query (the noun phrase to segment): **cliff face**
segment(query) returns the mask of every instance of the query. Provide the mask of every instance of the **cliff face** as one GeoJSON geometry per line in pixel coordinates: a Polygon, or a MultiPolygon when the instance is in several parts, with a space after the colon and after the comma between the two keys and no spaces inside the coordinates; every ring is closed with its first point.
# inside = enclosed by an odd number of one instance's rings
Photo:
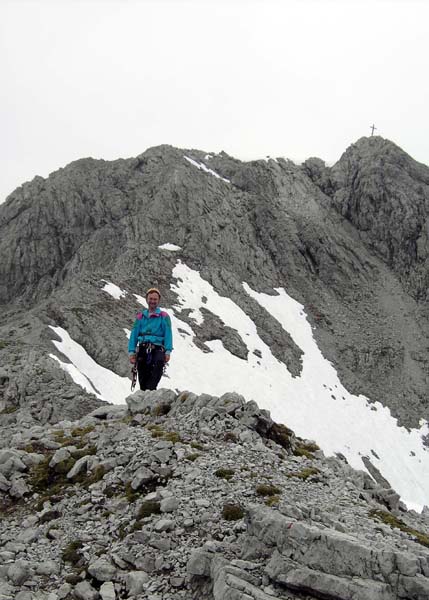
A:
{"type": "Polygon", "coordinates": [[[364,138],[349,148],[332,170],[332,177],[334,184],[333,200],[340,213],[357,228],[363,241],[399,276],[407,291],[417,300],[426,301],[429,297],[429,169],[425,165],[419,164],[391,142],[377,137],[364,138]]]}

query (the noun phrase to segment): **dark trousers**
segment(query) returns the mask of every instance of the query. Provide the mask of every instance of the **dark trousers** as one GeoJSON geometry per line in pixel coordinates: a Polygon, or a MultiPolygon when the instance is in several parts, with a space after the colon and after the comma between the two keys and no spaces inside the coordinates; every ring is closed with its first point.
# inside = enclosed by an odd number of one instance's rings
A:
{"type": "Polygon", "coordinates": [[[143,390],[155,390],[162,376],[165,362],[165,352],[161,346],[154,346],[151,344],[145,344],[140,346],[137,358],[137,367],[140,389],[143,390]]]}

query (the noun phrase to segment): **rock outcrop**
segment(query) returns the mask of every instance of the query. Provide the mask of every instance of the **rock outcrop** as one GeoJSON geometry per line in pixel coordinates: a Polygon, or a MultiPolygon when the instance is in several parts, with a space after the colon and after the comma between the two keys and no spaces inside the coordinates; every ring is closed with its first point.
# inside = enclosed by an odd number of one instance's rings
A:
{"type": "Polygon", "coordinates": [[[429,297],[429,169],[424,165],[417,163],[392,142],[377,137],[363,138],[349,148],[333,168],[331,175],[334,189],[333,202],[343,216],[356,227],[362,240],[395,272],[399,275],[407,290],[417,299],[427,301],[429,297]]]}

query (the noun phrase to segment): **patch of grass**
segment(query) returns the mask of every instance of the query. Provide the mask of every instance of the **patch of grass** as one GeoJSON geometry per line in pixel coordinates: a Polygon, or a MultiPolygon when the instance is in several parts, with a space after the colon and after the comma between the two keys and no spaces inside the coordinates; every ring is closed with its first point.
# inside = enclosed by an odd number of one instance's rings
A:
{"type": "Polygon", "coordinates": [[[106,474],[106,469],[101,465],[97,465],[93,471],[87,476],[85,482],[84,482],[86,486],[89,486],[103,479],[105,474],[106,474]]]}
{"type": "Polygon", "coordinates": [[[18,407],[14,406],[10,406],[6,407],[1,411],[0,412],[1,415],[13,414],[14,413],[18,410],[18,407]]]}
{"type": "Polygon", "coordinates": [[[67,545],[62,552],[61,557],[64,562],[69,562],[74,565],[79,563],[83,557],[80,551],[83,547],[83,542],[79,540],[74,540],[67,545]]]}
{"type": "Polygon", "coordinates": [[[144,525],[144,521],[141,519],[137,519],[130,528],[130,533],[133,533],[137,531],[140,531],[144,525]]]}
{"type": "Polygon", "coordinates": [[[316,444],[311,442],[307,443],[298,443],[293,452],[294,456],[304,456],[310,460],[316,458],[313,453],[321,449],[316,444]]]}
{"type": "Polygon", "coordinates": [[[232,478],[235,472],[234,470],[230,469],[222,468],[218,468],[213,474],[219,478],[222,478],[228,481],[232,478]]]}
{"type": "Polygon", "coordinates": [[[82,427],[78,427],[71,430],[71,433],[72,437],[82,437],[94,431],[95,427],[94,425],[88,425],[90,426],[82,427]]]}
{"type": "Polygon", "coordinates": [[[179,434],[176,432],[166,432],[163,437],[164,440],[169,441],[170,441],[174,444],[180,442],[181,442],[181,438],[179,434]]]}
{"type": "Polygon", "coordinates": [[[265,504],[268,506],[278,505],[280,501],[280,496],[276,495],[268,497],[265,501],[265,504]]]}
{"type": "Polygon", "coordinates": [[[140,496],[140,493],[132,488],[131,483],[129,480],[125,485],[125,495],[128,501],[131,503],[135,502],[140,496]]]}
{"type": "MultiPolygon", "coordinates": [[[[28,482],[33,492],[42,493],[45,501],[56,494],[60,494],[68,487],[76,483],[81,484],[86,487],[102,479],[106,472],[103,466],[96,467],[92,473],[82,472],[77,475],[72,481],[67,478],[67,474],[75,464],[77,459],[74,455],[50,468],[49,464],[53,456],[52,452],[45,456],[44,460],[32,467],[29,475],[28,482]]],[[[82,456],[86,456],[89,453],[85,451],[82,456]]]]}
{"type": "Polygon", "coordinates": [[[201,455],[198,453],[190,453],[184,457],[185,459],[191,462],[193,462],[198,459],[201,455]]]}
{"type": "Polygon", "coordinates": [[[311,460],[315,458],[314,454],[310,452],[305,449],[300,447],[296,447],[293,453],[294,456],[304,456],[308,459],[311,460]]]}
{"type": "Polygon", "coordinates": [[[161,510],[160,509],[160,502],[153,500],[148,500],[143,502],[138,511],[137,518],[139,520],[149,516],[153,514],[160,514],[161,510]]]}
{"type": "Polygon", "coordinates": [[[84,457],[85,456],[92,455],[96,455],[97,450],[96,446],[92,445],[88,446],[85,446],[73,452],[72,451],[73,456],[76,460],[84,457]]]}
{"type": "Polygon", "coordinates": [[[369,515],[372,519],[380,521],[388,525],[392,528],[396,528],[414,537],[417,542],[425,547],[429,547],[429,535],[426,534],[408,526],[408,525],[390,513],[382,510],[372,509],[369,513],[369,515]]]}
{"type": "Polygon", "coordinates": [[[17,509],[20,502],[15,499],[13,499],[9,497],[2,497],[4,498],[0,498],[0,520],[2,517],[6,517],[11,514],[17,509]]]}
{"type": "Polygon", "coordinates": [[[107,498],[112,498],[120,494],[122,490],[116,486],[112,484],[111,484],[104,489],[104,493],[107,498]]]}
{"type": "Polygon", "coordinates": [[[270,439],[285,449],[290,451],[292,448],[292,439],[294,435],[293,431],[284,425],[280,424],[274,423],[267,435],[268,439],[270,439]]]}
{"type": "Polygon", "coordinates": [[[0,340],[0,350],[5,348],[10,345],[10,342],[8,342],[5,340],[0,340]]]}
{"type": "Polygon", "coordinates": [[[53,470],[49,466],[53,454],[48,454],[43,461],[36,465],[34,465],[29,474],[28,482],[33,491],[47,495],[46,494],[47,489],[52,493],[56,493],[61,490],[62,486],[61,484],[64,483],[64,475],[53,470]]]}
{"type": "Polygon", "coordinates": [[[288,477],[295,477],[300,479],[304,481],[308,479],[310,477],[314,475],[320,474],[320,470],[314,467],[307,467],[298,472],[295,472],[288,474],[288,477]]]}
{"type": "Polygon", "coordinates": [[[84,438],[89,433],[93,431],[95,427],[91,425],[84,428],[75,428],[71,431],[70,435],[66,435],[65,430],[56,430],[52,433],[54,440],[62,446],[74,446],[79,449],[83,449],[87,443],[84,438]]]}
{"type": "Polygon", "coordinates": [[[122,524],[118,527],[117,532],[117,534],[120,540],[122,540],[126,537],[127,533],[127,528],[128,524],[122,524]]]}
{"type": "Polygon", "coordinates": [[[52,454],[52,451],[46,447],[38,441],[34,441],[24,446],[23,450],[28,453],[34,453],[47,455],[48,454],[52,454]]]}
{"type": "Polygon", "coordinates": [[[44,503],[46,502],[50,502],[50,504],[54,504],[58,503],[62,500],[64,496],[61,494],[54,494],[50,495],[45,495],[40,497],[36,502],[34,506],[35,511],[38,512],[42,511],[44,507],[44,503]]]}
{"type": "Polygon", "coordinates": [[[162,437],[166,434],[165,433],[163,430],[157,429],[153,429],[151,432],[152,439],[153,438],[164,438],[162,437]]]}
{"type": "Polygon", "coordinates": [[[190,444],[191,447],[197,450],[204,451],[205,449],[204,445],[198,442],[194,441],[193,440],[190,444]]]}
{"type": "Polygon", "coordinates": [[[147,426],[147,429],[152,431],[153,430],[158,430],[162,431],[162,429],[159,425],[151,423],[150,422],[147,426]]]}
{"type": "Polygon", "coordinates": [[[174,444],[182,441],[180,435],[176,432],[171,431],[167,432],[158,426],[147,426],[151,433],[152,438],[159,438],[168,441],[172,442],[174,444]]]}
{"type": "Polygon", "coordinates": [[[55,441],[63,447],[66,446],[76,446],[76,440],[69,436],[67,436],[63,430],[55,430],[52,434],[53,437],[55,441]]]}
{"type": "Polygon", "coordinates": [[[266,496],[270,497],[275,496],[281,494],[281,489],[278,487],[274,485],[270,484],[259,484],[256,488],[256,494],[260,496],[266,496]]]}
{"type": "MultiPolygon", "coordinates": [[[[76,462],[76,458],[71,457],[66,460],[60,462],[60,463],[56,464],[53,468],[49,467],[49,462],[48,465],[48,471],[47,476],[49,480],[49,471],[54,471],[58,476],[63,475],[66,475],[73,467],[76,462]]],[[[56,478],[59,479],[58,477],[56,478]]]]}
{"type": "Polygon", "coordinates": [[[240,504],[227,503],[223,505],[222,514],[222,519],[229,521],[233,521],[241,519],[244,517],[244,510],[240,504]]]}
{"type": "Polygon", "coordinates": [[[182,440],[179,434],[175,431],[165,431],[158,425],[151,424],[146,427],[150,431],[153,438],[161,438],[169,442],[173,442],[173,444],[177,444],[177,442],[181,442],[182,440]]]}
{"type": "Polygon", "coordinates": [[[167,415],[170,411],[172,407],[168,404],[164,403],[160,403],[154,407],[153,412],[152,411],[153,416],[163,416],[167,415]]]}

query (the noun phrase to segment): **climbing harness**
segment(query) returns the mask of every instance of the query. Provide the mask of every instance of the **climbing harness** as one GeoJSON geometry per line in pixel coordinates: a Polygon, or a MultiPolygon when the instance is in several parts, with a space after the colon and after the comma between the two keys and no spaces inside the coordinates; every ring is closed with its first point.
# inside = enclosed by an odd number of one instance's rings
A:
{"type": "Polygon", "coordinates": [[[156,347],[155,345],[149,342],[143,344],[146,354],[146,364],[149,365],[152,363],[153,355],[153,351],[156,347]]]}
{"type": "MultiPolygon", "coordinates": [[[[132,368],[131,374],[132,378],[131,391],[134,391],[135,386],[137,381],[138,371],[137,365],[139,360],[144,360],[147,366],[152,365],[153,355],[153,351],[159,348],[164,352],[165,351],[164,346],[154,344],[150,342],[139,342],[136,347],[136,360],[132,368]],[[143,352],[146,356],[141,356],[143,352]],[[140,357],[139,356],[139,352],[141,348],[140,357]]],[[[166,374],[167,363],[165,363],[163,367],[163,376],[167,375],[166,374]]]]}

